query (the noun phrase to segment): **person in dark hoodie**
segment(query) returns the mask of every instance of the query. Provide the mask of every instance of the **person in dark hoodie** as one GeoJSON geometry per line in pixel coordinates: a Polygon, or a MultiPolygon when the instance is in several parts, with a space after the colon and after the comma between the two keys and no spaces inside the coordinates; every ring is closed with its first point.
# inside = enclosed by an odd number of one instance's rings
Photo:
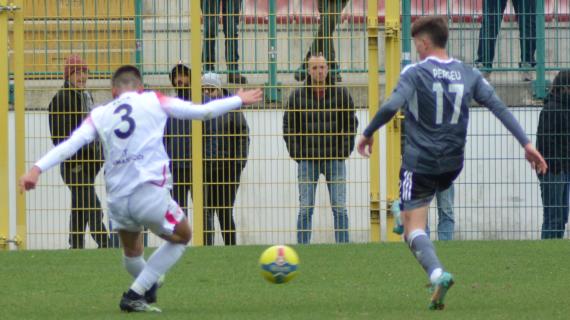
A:
{"type": "MultiPolygon", "coordinates": [[[[173,182],[172,197],[180,206],[187,216],[189,201],[189,192],[192,193],[192,146],[191,142],[192,121],[179,119],[168,118],[165,129],[165,145],[167,153],[171,160],[171,170],[173,182]]],[[[170,79],[172,84],[176,91],[176,96],[181,99],[189,102],[191,98],[191,70],[185,65],[180,62],[170,71],[170,79]]]]}
{"type": "MultiPolygon", "coordinates": [[[[71,207],[69,244],[72,249],[80,249],[85,247],[84,236],[88,224],[92,236],[99,248],[107,248],[109,244],[109,239],[106,227],[103,221],[103,214],[100,202],[97,196],[94,184],[97,175],[102,166],[103,156],[99,142],[93,142],[80,149],[74,156],[61,163],[60,168],[61,176],[71,192],[71,207]]],[[[55,95],[49,105],[49,127],[53,144],[57,145],[67,139],[76,128],[80,126],[86,116],[93,107],[93,99],[90,93],[85,89],[89,73],[86,63],[77,55],[72,55],[66,58],[64,69],[64,85],[55,95]]]]}
{"type": "Polygon", "coordinates": [[[537,132],[537,149],[544,157],[549,169],[544,175],[539,174],[541,194],[544,209],[541,239],[558,239],[563,238],[568,221],[569,209],[570,158],[570,70],[563,70],[558,73],[553,82],[551,91],[545,100],[544,106],[540,114],[537,132]]]}
{"type": "Polygon", "coordinates": [[[313,55],[308,60],[308,75],[305,86],[294,91],[289,98],[283,120],[283,129],[284,137],[289,154],[298,164],[298,177],[300,206],[297,223],[297,243],[302,244],[310,243],[316,189],[320,174],[325,175],[334,217],[335,240],[340,243],[350,241],[348,232],[349,224],[346,206],[346,160],[354,149],[356,131],[358,124],[353,100],[347,88],[336,86],[329,75],[326,58],[321,55],[313,55]]]}
{"type": "MultiPolygon", "coordinates": [[[[236,245],[236,228],[233,213],[233,208],[240,183],[241,175],[246,165],[249,148],[249,128],[245,117],[241,111],[234,111],[204,123],[203,131],[204,185],[204,245],[214,245],[214,216],[217,211],[223,240],[226,245],[236,245]]],[[[202,78],[203,103],[229,96],[227,90],[223,89],[219,74],[213,73],[205,73],[202,78]]]]}

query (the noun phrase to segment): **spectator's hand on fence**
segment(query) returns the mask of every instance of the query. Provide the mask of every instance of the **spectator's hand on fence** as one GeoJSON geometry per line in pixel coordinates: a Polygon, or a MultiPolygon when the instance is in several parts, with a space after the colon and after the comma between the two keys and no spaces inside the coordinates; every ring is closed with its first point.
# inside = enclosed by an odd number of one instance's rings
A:
{"type": "Polygon", "coordinates": [[[19,181],[20,193],[22,193],[29,190],[34,189],[39,179],[40,173],[41,175],[41,170],[36,166],[34,166],[25,174],[20,177],[19,181]]]}
{"type": "Polygon", "coordinates": [[[524,146],[525,152],[525,157],[532,167],[535,170],[540,174],[545,174],[547,171],[548,167],[544,159],[540,153],[535,148],[531,143],[529,143],[524,146]]]}
{"type": "Polygon", "coordinates": [[[261,101],[263,97],[263,92],[261,89],[257,88],[258,89],[247,90],[239,89],[236,94],[236,95],[242,99],[243,105],[248,105],[256,103],[261,101]]]}
{"type": "Polygon", "coordinates": [[[367,158],[369,157],[372,152],[372,148],[374,141],[373,137],[369,137],[369,138],[362,135],[359,140],[357,146],[357,150],[359,154],[367,158]]]}

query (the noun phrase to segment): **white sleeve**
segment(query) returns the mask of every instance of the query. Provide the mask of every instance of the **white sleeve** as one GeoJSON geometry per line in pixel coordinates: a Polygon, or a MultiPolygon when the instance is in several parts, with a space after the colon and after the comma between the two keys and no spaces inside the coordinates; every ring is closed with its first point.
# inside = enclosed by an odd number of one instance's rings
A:
{"type": "Polygon", "coordinates": [[[161,106],[170,117],[182,119],[208,120],[217,117],[242,106],[242,100],[238,96],[234,96],[227,98],[215,100],[205,104],[196,104],[176,98],[164,96],[157,93],[161,106]]]}
{"type": "Polygon", "coordinates": [[[96,129],[90,117],[88,117],[83,122],[72,134],[69,138],[52,149],[39,160],[35,164],[35,166],[39,167],[42,172],[44,172],[55,166],[72,156],[85,145],[95,140],[97,133],[96,129]]]}

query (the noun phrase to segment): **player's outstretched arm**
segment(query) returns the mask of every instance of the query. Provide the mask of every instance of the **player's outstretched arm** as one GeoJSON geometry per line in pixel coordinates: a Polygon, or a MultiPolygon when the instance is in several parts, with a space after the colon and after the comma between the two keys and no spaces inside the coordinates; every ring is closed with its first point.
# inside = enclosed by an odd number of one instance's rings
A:
{"type": "Polygon", "coordinates": [[[194,104],[180,99],[163,96],[157,93],[160,104],[168,115],[175,118],[182,119],[209,120],[245,105],[256,103],[261,101],[263,96],[261,89],[255,89],[251,90],[239,90],[236,95],[226,98],[213,100],[205,104],[194,104]]]}
{"type": "Polygon", "coordinates": [[[19,181],[19,185],[20,193],[31,190],[35,188],[39,179],[39,177],[41,174],[41,170],[38,166],[33,166],[28,172],[20,177],[19,181]]]}
{"type": "Polygon", "coordinates": [[[261,89],[257,88],[257,89],[250,90],[246,90],[240,89],[237,91],[236,95],[241,98],[243,105],[248,105],[260,102],[261,101],[263,97],[263,93],[261,89]]]}
{"type": "Polygon", "coordinates": [[[525,157],[532,167],[535,170],[540,174],[545,174],[547,171],[548,167],[544,159],[541,154],[537,151],[533,145],[529,141],[524,147],[525,153],[525,157]]]}
{"type": "Polygon", "coordinates": [[[363,134],[359,139],[358,143],[357,144],[357,150],[359,154],[365,157],[369,157],[370,156],[372,152],[372,148],[374,141],[373,137],[367,137],[363,134]]]}
{"type": "Polygon", "coordinates": [[[90,118],[87,118],[72,134],[69,138],[52,149],[38,161],[36,163],[27,173],[20,177],[19,182],[20,192],[28,191],[35,188],[41,174],[56,165],[57,165],[73,155],[85,145],[95,140],[97,136],[97,132],[90,118]]]}

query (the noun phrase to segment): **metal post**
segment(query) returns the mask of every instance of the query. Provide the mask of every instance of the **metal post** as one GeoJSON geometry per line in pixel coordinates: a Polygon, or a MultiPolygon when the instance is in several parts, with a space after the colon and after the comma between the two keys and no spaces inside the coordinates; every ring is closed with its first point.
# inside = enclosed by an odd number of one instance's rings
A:
{"type": "MultiPolygon", "coordinates": [[[[202,126],[202,121],[192,121],[192,180],[193,196],[192,200],[193,204],[193,229],[194,233],[192,241],[194,246],[203,246],[204,242],[203,229],[204,224],[203,193],[203,187],[202,126]]],[[[192,101],[195,103],[201,103],[201,73],[202,67],[201,54],[202,50],[201,27],[201,12],[200,1],[191,1],[190,13],[191,27],[191,64],[192,68],[191,73],[191,85],[192,101]]]]}
{"type": "MultiPolygon", "coordinates": [[[[369,64],[368,71],[368,91],[369,117],[371,120],[378,111],[379,101],[378,45],[379,43],[378,31],[377,0],[368,0],[368,17],[367,21],[368,41],[368,60],[369,64]]],[[[379,135],[377,131],[374,135],[375,142],[369,162],[370,170],[370,220],[371,236],[370,240],[373,242],[379,242],[381,233],[380,226],[380,151],[379,135]]]]}
{"type": "MultiPolygon", "coordinates": [[[[536,3],[536,79],[533,83],[533,91],[535,99],[545,99],[547,92],[546,88],[545,73],[545,21],[544,0],[537,0],[536,3]]],[[[529,17],[524,17],[527,19],[529,17]]]]}
{"type": "Polygon", "coordinates": [[[142,45],[143,47],[143,0],[135,0],[135,39],[136,43],[135,54],[135,63],[138,69],[144,74],[143,69],[143,62],[142,58],[143,52],[142,45]]]}
{"type": "MultiPolygon", "coordinates": [[[[13,59],[14,81],[14,91],[15,99],[14,103],[15,117],[15,144],[16,160],[15,167],[16,181],[26,171],[25,152],[25,134],[26,130],[25,121],[25,102],[24,79],[24,21],[23,0],[15,0],[14,4],[21,9],[14,12],[14,42],[13,59]]],[[[25,195],[18,192],[16,194],[16,238],[20,240],[19,249],[27,249],[27,228],[26,205],[26,199],[25,195]]]]}
{"type": "Polygon", "coordinates": [[[8,106],[9,92],[8,57],[8,10],[3,9],[7,4],[7,0],[0,0],[0,127],[2,131],[0,133],[0,250],[5,250],[10,249],[7,240],[10,236],[10,230],[9,181],[9,169],[8,122],[9,110],[8,106]]]}
{"type": "MultiPolygon", "coordinates": [[[[400,7],[398,1],[386,1],[385,44],[385,66],[386,72],[385,77],[386,81],[385,86],[386,97],[393,90],[399,78],[401,55],[401,43],[400,34],[401,30],[400,19],[400,7]]],[[[386,141],[387,145],[386,150],[386,171],[388,213],[390,212],[392,202],[399,198],[398,184],[401,153],[401,118],[397,116],[386,126],[386,141]]],[[[402,241],[399,236],[391,232],[394,225],[394,217],[390,214],[387,214],[387,233],[386,238],[390,241],[402,241]]]]}
{"type": "Polygon", "coordinates": [[[268,58],[269,62],[268,66],[269,74],[269,82],[265,84],[265,90],[264,94],[266,102],[278,102],[282,101],[280,84],[277,81],[277,42],[276,38],[277,30],[276,7],[276,1],[269,1],[269,37],[268,39],[269,43],[268,58]]]}
{"type": "Polygon", "coordinates": [[[411,5],[410,0],[402,0],[402,55],[403,53],[402,62],[402,68],[411,63],[411,5]]]}

